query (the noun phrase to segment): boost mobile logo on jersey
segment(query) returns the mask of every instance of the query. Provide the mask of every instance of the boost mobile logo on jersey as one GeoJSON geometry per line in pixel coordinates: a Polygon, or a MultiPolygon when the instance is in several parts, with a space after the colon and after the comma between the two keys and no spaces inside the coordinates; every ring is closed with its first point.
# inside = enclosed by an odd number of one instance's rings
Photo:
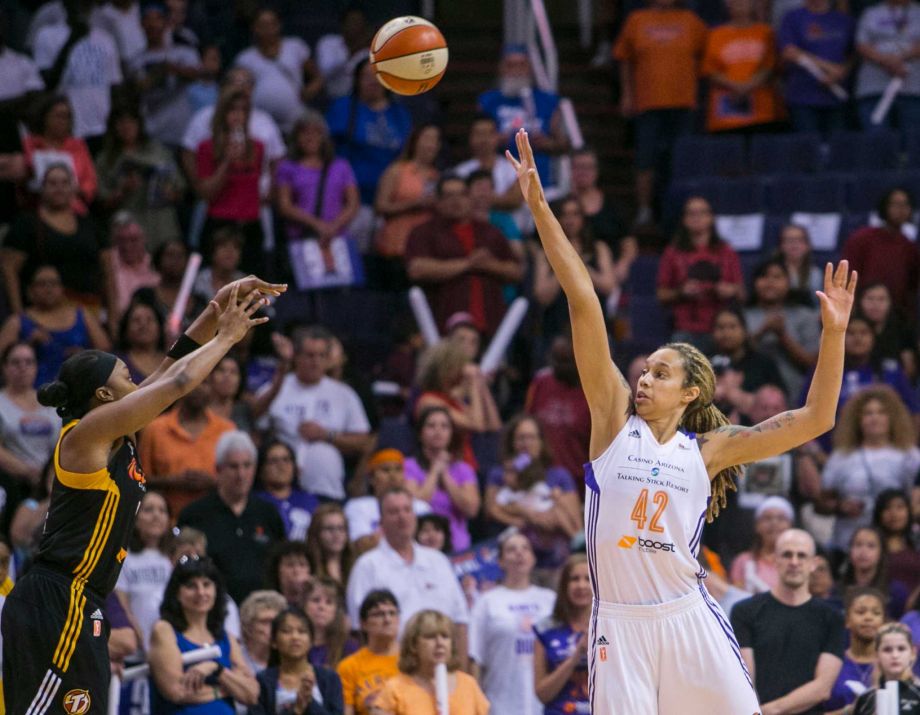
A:
{"type": "Polygon", "coordinates": [[[649,553],[657,551],[673,553],[676,549],[674,543],[668,542],[662,542],[635,536],[623,535],[618,543],[619,548],[630,549],[637,544],[639,550],[643,552],[649,553]]]}

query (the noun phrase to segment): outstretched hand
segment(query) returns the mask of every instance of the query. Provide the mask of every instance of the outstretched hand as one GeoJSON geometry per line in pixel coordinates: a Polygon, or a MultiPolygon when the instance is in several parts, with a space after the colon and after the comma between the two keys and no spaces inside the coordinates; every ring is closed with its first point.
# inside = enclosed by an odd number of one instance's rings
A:
{"type": "Polygon", "coordinates": [[[258,290],[250,290],[248,295],[245,299],[240,298],[241,287],[239,282],[234,282],[228,297],[227,305],[223,308],[216,301],[211,301],[211,305],[217,316],[217,334],[228,338],[235,344],[243,338],[251,327],[262,324],[268,321],[268,317],[253,318],[254,313],[269,302],[258,290]]]}
{"type": "Polygon", "coordinates": [[[835,270],[830,261],[825,266],[824,291],[815,291],[820,303],[822,323],[823,328],[829,330],[844,331],[848,325],[853,303],[858,276],[856,271],[849,271],[848,261],[842,259],[835,270]]]}
{"type": "Polygon", "coordinates": [[[515,134],[515,140],[520,160],[515,159],[508,149],[504,154],[515,170],[523,197],[531,208],[546,200],[540,180],[527,131],[522,128],[515,134]]]}
{"type": "Polygon", "coordinates": [[[226,308],[232,290],[236,287],[238,292],[238,300],[242,301],[247,299],[254,290],[261,296],[271,296],[276,297],[287,290],[287,284],[278,284],[270,283],[251,274],[245,277],[232,282],[222,287],[212,299],[222,308],[226,308]]]}

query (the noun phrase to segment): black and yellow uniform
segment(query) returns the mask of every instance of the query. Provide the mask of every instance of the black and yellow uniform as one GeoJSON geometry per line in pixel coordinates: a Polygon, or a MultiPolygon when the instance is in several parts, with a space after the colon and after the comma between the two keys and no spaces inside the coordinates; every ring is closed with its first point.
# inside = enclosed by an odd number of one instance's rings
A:
{"type": "Polygon", "coordinates": [[[110,668],[107,648],[108,626],[103,613],[103,600],[113,589],[125,557],[136,514],[146,489],[133,440],[126,437],[111,457],[106,468],[87,475],[62,470],[59,459],[61,441],[79,421],[73,420],[63,428],[54,453],[55,475],[47,518],[34,566],[16,584],[5,603],[2,616],[4,694],[7,712],[22,715],[106,713],[110,668]]]}

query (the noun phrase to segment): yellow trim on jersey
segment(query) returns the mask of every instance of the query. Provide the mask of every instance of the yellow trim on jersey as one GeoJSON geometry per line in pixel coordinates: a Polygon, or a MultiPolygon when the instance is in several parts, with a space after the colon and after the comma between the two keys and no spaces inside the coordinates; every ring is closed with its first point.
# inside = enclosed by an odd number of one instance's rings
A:
{"type": "Polygon", "coordinates": [[[63,672],[67,671],[83,624],[86,599],[83,591],[88,580],[99,560],[111,533],[120,500],[120,493],[114,481],[109,478],[109,483],[106,488],[107,494],[95,524],[92,536],[81,561],[74,570],[74,579],[71,585],[68,615],[53,657],[53,663],[63,672]]]}
{"type": "Polygon", "coordinates": [[[61,433],[54,450],[54,467],[57,478],[61,483],[70,488],[84,490],[98,490],[107,489],[113,481],[109,472],[106,467],[91,473],[79,473],[66,470],[61,467],[59,457],[61,443],[65,435],[77,424],[79,420],[73,420],[62,428],[61,433]]]}

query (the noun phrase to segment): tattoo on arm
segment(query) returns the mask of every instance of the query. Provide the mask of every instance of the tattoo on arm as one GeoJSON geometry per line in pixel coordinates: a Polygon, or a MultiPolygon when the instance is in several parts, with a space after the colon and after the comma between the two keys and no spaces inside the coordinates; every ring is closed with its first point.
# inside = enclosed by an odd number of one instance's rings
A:
{"type": "MultiPolygon", "coordinates": [[[[776,430],[793,424],[796,420],[795,414],[791,411],[778,414],[753,427],[747,427],[732,425],[721,426],[713,430],[708,434],[713,436],[717,434],[725,434],[728,439],[738,436],[744,437],[756,433],[761,433],[776,430]]],[[[697,442],[701,446],[712,438],[705,435],[698,435],[697,442]]]]}

